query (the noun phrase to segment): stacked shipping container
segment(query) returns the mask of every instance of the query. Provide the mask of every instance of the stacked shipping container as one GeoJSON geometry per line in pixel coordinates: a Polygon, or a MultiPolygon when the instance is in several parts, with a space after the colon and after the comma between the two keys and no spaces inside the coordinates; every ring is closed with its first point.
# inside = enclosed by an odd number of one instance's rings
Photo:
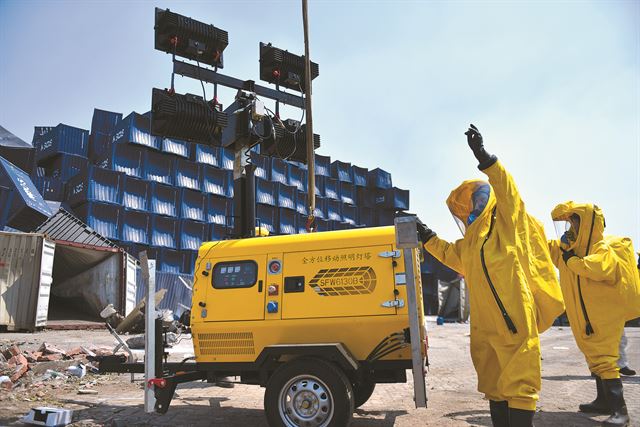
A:
{"type": "MultiPolygon", "coordinates": [[[[233,152],[224,148],[153,136],[149,131],[149,116],[133,113],[123,118],[122,114],[95,109],[90,132],[61,124],[53,128],[37,127],[33,139],[38,167],[34,179],[46,199],[63,201],[84,221],[102,235],[116,242],[134,255],[144,248],[157,260],[157,269],[162,272],[192,274],[197,250],[203,241],[224,239],[233,227],[233,152]]],[[[392,225],[395,210],[409,209],[409,192],[393,187],[390,174],[380,169],[370,170],[317,154],[316,159],[316,220],[320,231],[338,230],[362,226],[392,225]]],[[[256,222],[273,234],[288,234],[306,232],[307,165],[252,153],[251,160],[256,166],[256,222]]]]}

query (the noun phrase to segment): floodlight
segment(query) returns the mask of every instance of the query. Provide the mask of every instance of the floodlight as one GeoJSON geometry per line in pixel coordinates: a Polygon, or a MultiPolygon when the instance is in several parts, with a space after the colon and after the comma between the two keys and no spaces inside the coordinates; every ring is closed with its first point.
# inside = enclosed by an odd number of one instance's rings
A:
{"type": "Polygon", "coordinates": [[[223,52],[228,44],[228,32],[215,27],[175,13],[168,10],[155,8],[155,49],[170,53],[174,53],[178,56],[193,60],[206,64],[223,68],[223,52]]]}
{"type": "MultiPolygon", "coordinates": [[[[306,140],[306,124],[301,125],[297,120],[288,119],[283,121],[284,127],[278,122],[274,122],[275,136],[264,141],[262,145],[261,152],[265,154],[289,160],[307,163],[306,140]]],[[[320,147],[320,136],[314,133],[314,151],[320,147]]]]}
{"type": "MultiPolygon", "coordinates": [[[[299,56],[275,47],[270,43],[268,44],[260,43],[260,79],[264,81],[298,91],[306,92],[305,75],[305,61],[304,56],[299,56]]],[[[315,79],[319,74],[319,67],[317,63],[311,62],[311,80],[315,79]]]]}
{"type": "Polygon", "coordinates": [[[154,88],[152,94],[151,127],[151,134],[166,137],[208,143],[212,143],[219,140],[220,133],[227,124],[227,113],[218,110],[219,106],[214,105],[213,101],[207,102],[201,97],[191,94],[181,95],[170,91],[154,88]]]}

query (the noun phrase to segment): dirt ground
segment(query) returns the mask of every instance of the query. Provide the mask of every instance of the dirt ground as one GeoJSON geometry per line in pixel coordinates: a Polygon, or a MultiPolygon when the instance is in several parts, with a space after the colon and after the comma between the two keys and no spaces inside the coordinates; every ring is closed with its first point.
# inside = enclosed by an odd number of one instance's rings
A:
{"type": "MultiPolygon", "coordinates": [[[[180,387],[168,413],[164,415],[145,414],[143,410],[143,394],[140,381],[131,384],[129,375],[88,375],[84,378],[65,381],[55,387],[50,385],[13,392],[0,391],[0,425],[21,425],[19,420],[31,407],[50,406],[74,409],[74,426],[247,426],[258,427],[267,425],[262,410],[264,389],[256,386],[237,385],[230,390],[199,383],[188,384],[180,387]],[[95,389],[98,394],[80,395],[77,390],[82,387],[95,389]]],[[[491,426],[488,404],[476,390],[476,377],[469,355],[469,326],[465,324],[446,324],[440,327],[429,321],[430,353],[431,367],[427,378],[429,404],[427,409],[414,409],[412,398],[411,384],[379,384],[371,399],[354,414],[353,427],[422,426],[491,426]]],[[[595,385],[589,374],[584,359],[575,346],[570,328],[551,328],[542,337],[543,367],[541,396],[535,420],[536,426],[597,426],[605,417],[577,413],[577,404],[592,400],[595,394],[595,385]]],[[[89,344],[100,345],[111,345],[115,342],[106,331],[48,331],[34,334],[0,334],[0,345],[10,342],[18,343],[21,349],[34,350],[44,341],[66,348],[89,344]]],[[[640,376],[624,378],[624,391],[633,426],[640,426],[640,376]]],[[[640,328],[628,328],[630,366],[640,369],[640,328]]],[[[179,358],[192,352],[190,341],[183,341],[173,352],[173,357],[179,358]]]]}

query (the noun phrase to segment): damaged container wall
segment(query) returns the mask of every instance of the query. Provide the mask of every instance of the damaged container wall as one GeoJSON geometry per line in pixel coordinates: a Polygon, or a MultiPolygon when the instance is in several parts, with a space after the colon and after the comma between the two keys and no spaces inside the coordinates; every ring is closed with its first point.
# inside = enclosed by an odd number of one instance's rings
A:
{"type": "MultiPolygon", "coordinates": [[[[160,310],[168,309],[172,310],[176,316],[180,316],[184,311],[190,309],[192,301],[192,297],[193,277],[189,275],[156,271],[155,281],[156,291],[166,288],[167,292],[158,307],[160,310]]],[[[142,275],[138,274],[137,278],[138,282],[136,299],[138,303],[144,299],[145,295],[145,288],[142,282],[142,275]]]]}
{"type": "Polygon", "coordinates": [[[55,251],[56,245],[41,234],[33,234],[0,232],[0,327],[5,327],[9,330],[33,330],[46,325],[55,251]]]}

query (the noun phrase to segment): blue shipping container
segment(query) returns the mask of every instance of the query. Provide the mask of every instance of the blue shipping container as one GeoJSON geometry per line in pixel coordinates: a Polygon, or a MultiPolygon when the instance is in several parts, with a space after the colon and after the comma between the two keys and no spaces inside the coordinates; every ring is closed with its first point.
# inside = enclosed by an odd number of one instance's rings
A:
{"type": "Polygon", "coordinates": [[[256,206],[256,220],[259,226],[264,228],[268,230],[270,234],[275,234],[277,231],[277,208],[271,205],[267,205],[259,203],[256,206]]]}
{"type": "Polygon", "coordinates": [[[331,176],[339,181],[344,182],[352,183],[353,181],[352,171],[352,167],[350,163],[344,162],[337,160],[331,163],[331,176]]]}
{"type": "Polygon", "coordinates": [[[88,154],[89,131],[62,124],[59,124],[48,132],[40,137],[38,141],[34,146],[36,150],[36,158],[38,162],[45,159],[49,158],[61,153],[72,154],[82,156],[86,158],[88,154]]]}
{"type": "Polygon", "coordinates": [[[99,234],[108,239],[115,240],[119,240],[119,219],[120,207],[116,205],[112,205],[98,202],[88,202],[82,205],[76,206],[73,210],[80,220],[81,220],[99,234]]]}
{"type": "Polygon", "coordinates": [[[145,211],[149,211],[149,203],[151,191],[150,181],[148,181],[124,175],[123,178],[123,189],[122,204],[124,208],[132,210],[145,211]]]}
{"type": "Polygon", "coordinates": [[[55,126],[35,126],[34,129],[34,134],[32,140],[32,144],[34,147],[42,142],[45,135],[55,128],[55,126]]]}
{"type": "Polygon", "coordinates": [[[330,220],[338,221],[342,221],[341,208],[342,203],[335,200],[331,200],[327,199],[326,201],[327,211],[326,218],[330,220]]]}
{"type": "Polygon", "coordinates": [[[254,174],[255,177],[265,180],[270,180],[270,158],[252,151],[250,154],[250,158],[251,162],[255,167],[254,174]]]}
{"type": "Polygon", "coordinates": [[[104,159],[109,153],[112,145],[111,142],[111,135],[99,132],[92,132],[89,137],[88,157],[91,162],[95,164],[96,162],[104,159]]]}
{"type": "Polygon", "coordinates": [[[150,204],[149,209],[151,213],[172,217],[177,217],[178,208],[177,210],[178,203],[178,190],[174,187],[155,182],[150,182],[151,192],[150,204]]]}
{"type": "Polygon", "coordinates": [[[220,147],[213,146],[201,144],[194,144],[191,151],[191,155],[190,159],[195,162],[200,164],[204,164],[216,167],[221,167],[221,162],[220,147]]]}
{"type": "Polygon", "coordinates": [[[233,171],[234,167],[235,154],[232,149],[224,148],[220,147],[220,167],[224,169],[233,171]]]}
{"type": "Polygon", "coordinates": [[[229,223],[228,218],[232,215],[233,207],[233,200],[231,199],[215,195],[207,195],[207,211],[206,222],[215,224],[226,225],[229,223]]]}
{"type": "Polygon", "coordinates": [[[123,179],[124,175],[122,173],[104,169],[94,166],[90,166],[86,170],[69,180],[67,184],[67,201],[72,206],[76,206],[89,201],[94,201],[113,204],[121,204],[122,199],[123,179]]]}
{"type": "Polygon", "coordinates": [[[145,146],[152,149],[159,150],[161,149],[161,138],[151,135],[149,131],[150,127],[150,118],[132,111],[132,113],[120,121],[117,127],[113,132],[112,141],[113,144],[120,143],[127,143],[145,146]]]}
{"type": "Polygon", "coordinates": [[[164,248],[159,249],[159,258],[157,262],[157,269],[159,272],[168,273],[178,274],[182,271],[184,263],[184,256],[182,251],[180,251],[164,248]]]}
{"type": "Polygon", "coordinates": [[[353,178],[353,185],[363,187],[367,186],[368,173],[368,169],[360,167],[354,165],[352,166],[353,178]]]}
{"type": "Polygon", "coordinates": [[[9,189],[12,193],[12,203],[8,209],[7,222],[10,227],[23,231],[30,232],[47,219],[52,213],[49,207],[38,191],[28,174],[0,156],[0,187],[9,189]]]}
{"type": "Polygon", "coordinates": [[[45,200],[54,201],[65,201],[65,184],[60,178],[56,178],[43,176],[44,177],[35,177],[33,181],[35,186],[45,200]]]}
{"type": "Polygon", "coordinates": [[[283,208],[294,210],[296,209],[296,194],[297,190],[296,187],[287,185],[282,183],[276,182],[275,185],[275,189],[277,197],[277,206],[283,208]]]}
{"type": "Polygon", "coordinates": [[[357,223],[357,212],[356,207],[348,204],[343,204],[341,205],[341,209],[342,221],[349,224],[356,225],[357,223]]]}
{"type": "Polygon", "coordinates": [[[215,241],[224,240],[228,238],[230,233],[230,228],[226,226],[218,224],[209,224],[208,230],[207,241],[215,241]]]}
{"type": "Polygon", "coordinates": [[[182,273],[189,275],[193,275],[196,261],[197,259],[198,251],[187,250],[183,250],[184,263],[183,264],[182,273]]]}
{"type": "Polygon", "coordinates": [[[340,198],[343,203],[346,203],[352,205],[356,205],[355,201],[354,188],[353,184],[346,182],[339,182],[339,188],[340,198]]]}
{"type": "Polygon", "coordinates": [[[298,215],[296,211],[294,210],[279,208],[278,211],[278,234],[296,234],[298,230],[297,225],[297,219],[298,215]]]}
{"type": "Polygon", "coordinates": [[[328,199],[335,200],[340,200],[339,191],[339,183],[336,179],[328,177],[324,179],[324,197],[328,199]]]}
{"type": "Polygon", "coordinates": [[[121,172],[127,175],[142,178],[143,176],[143,168],[144,150],[140,147],[124,144],[116,145],[111,146],[105,156],[95,162],[96,165],[102,168],[121,172]]]}
{"type": "Polygon", "coordinates": [[[368,186],[381,189],[386,189],[392,187],[392,183],[391,174],[379,168],[368,171],[368,186]]]}
{"type": "Polygon", "coordinates": [[[62,153],[47,159],[43,160],[38,163],[38,167],[42,167],[45,172],[45,176],[61,179],[64,183],[88,167],[88,161],[86,157],[62,153]]]}
{"type": "Polygon", "coordinates": [[[160,153],[146,150],[144,154],[143,169],[143,178],[152,181],[163,183],[169,185],[173,185],[173,180],[175,173],[175,160],[172,156],[164,155],[160,153]]]}
{"type": "Polygon", "coordinates": [[[197,191],[186,189],[179,189],[179,217],[183,219],[189,219],[204,222],[207,205],[206,194],[197,191]]]}
{"type": "Polygon", "coordinates": [[[324,156],[316,154],[315,157],[315,174],[317,175],[329,177],[331,176],[331,172],[330,168],[331,160],[329,156],[324,156]]]}
{"type": "Polygon", "coordinates": [[[178,220],[176,219],[160,215],[150,214],[150,236],[149,241],[151,246],[170,248],[174,249],[177,247],[178,225],[178,220]]]}
{"type": "Polygon", "coordinates": [[[207,223],[189,220],[180,220],[179,227],[179,249],[188,250],[198,250],[203,242],[207,239],[207,232],[208,230],[207,223]]]}
{"type": "Polygon", "coordinates": [[[403,190],[396,187],[392,187],[392,188],[384,190],[380,190],[376,196],[375,201],[377,206],[389,209],[404,210],[409,210],[409,190],[403,190]]]}
{"type": "Polygon", "coordinates": [[[202,186],[200,166],[197,163],[182,159],[177,159],[175,163],[175,177],[174,181],[176,187],[187,188],[200,191],[202,186]]]}
{"type": "Polygon", "coordinates": [[[11,205],[12,198],[13,192],[12,190],[6,187],[0,187],[0,231],[4,228],[8,220],[9,212],[11,205]]]}
{"type": "Polygon", "coordinates": [[[91,125],[91,133],[93,134],[97,133],[108,134],[106,135],[112,134],[115,130],[118,124],[122,119],[123,115],[120,113],[111,112],[104,110],[94,109],[91,125]]]}
{"type": "Polygon", "coordinates": [[[372,208],[366,207],[357,207],[357,222],[359,225],[370,226],[376,226],[375,222],[374,211],[372,208]]]}
{"type": "Polygon", "coordinates": [[[119,240],[131,243],[141,244],[145,245],[149,244],[149,229],[150,223],[148,214],[144,212],[121,209],[120,212],[119,225],[120,231],[119,240]]]}
{"type": "Polygon", "coordinates": [[[288,184],[289,181],[287,175],[288,169],[288,165],[284,160],[274,157],[270,159],[271,166],[270,164],[270,177],[271,181],[280,183],[284,184],[288,184]]]}
{"type": "Polygon", "coordinates": [[[161,151],[167,153],[171,154],[188,159],[190,158],[190,152],[191,144],[186,141],[168,138],[162,138],[161,145],[161,151]]]}
{"type": "Polygon", "coordinates": [[[287,161],[287,170],[288,184],[294,186],[299,190],[303,191],[307,191],[306,184],[307,181],[306,176],[306,170],[301,168],[298,166],[287,161]]]}
{"type": "Polygon", "coordinates": [[[233,172],[228,170],[221,169],[206,165],[202,165],[201,169],[202,191],[209,194],[215,194],[220,196],[229,197],[233,197],[233,172]]]}
{"type": "Polygon", "coordinates": [[[276,205],[277,197],[275,184],[273,182],[259,178],[255,178],[256,198],[256,202],[262,204],[274,206],[276,205]]]}

